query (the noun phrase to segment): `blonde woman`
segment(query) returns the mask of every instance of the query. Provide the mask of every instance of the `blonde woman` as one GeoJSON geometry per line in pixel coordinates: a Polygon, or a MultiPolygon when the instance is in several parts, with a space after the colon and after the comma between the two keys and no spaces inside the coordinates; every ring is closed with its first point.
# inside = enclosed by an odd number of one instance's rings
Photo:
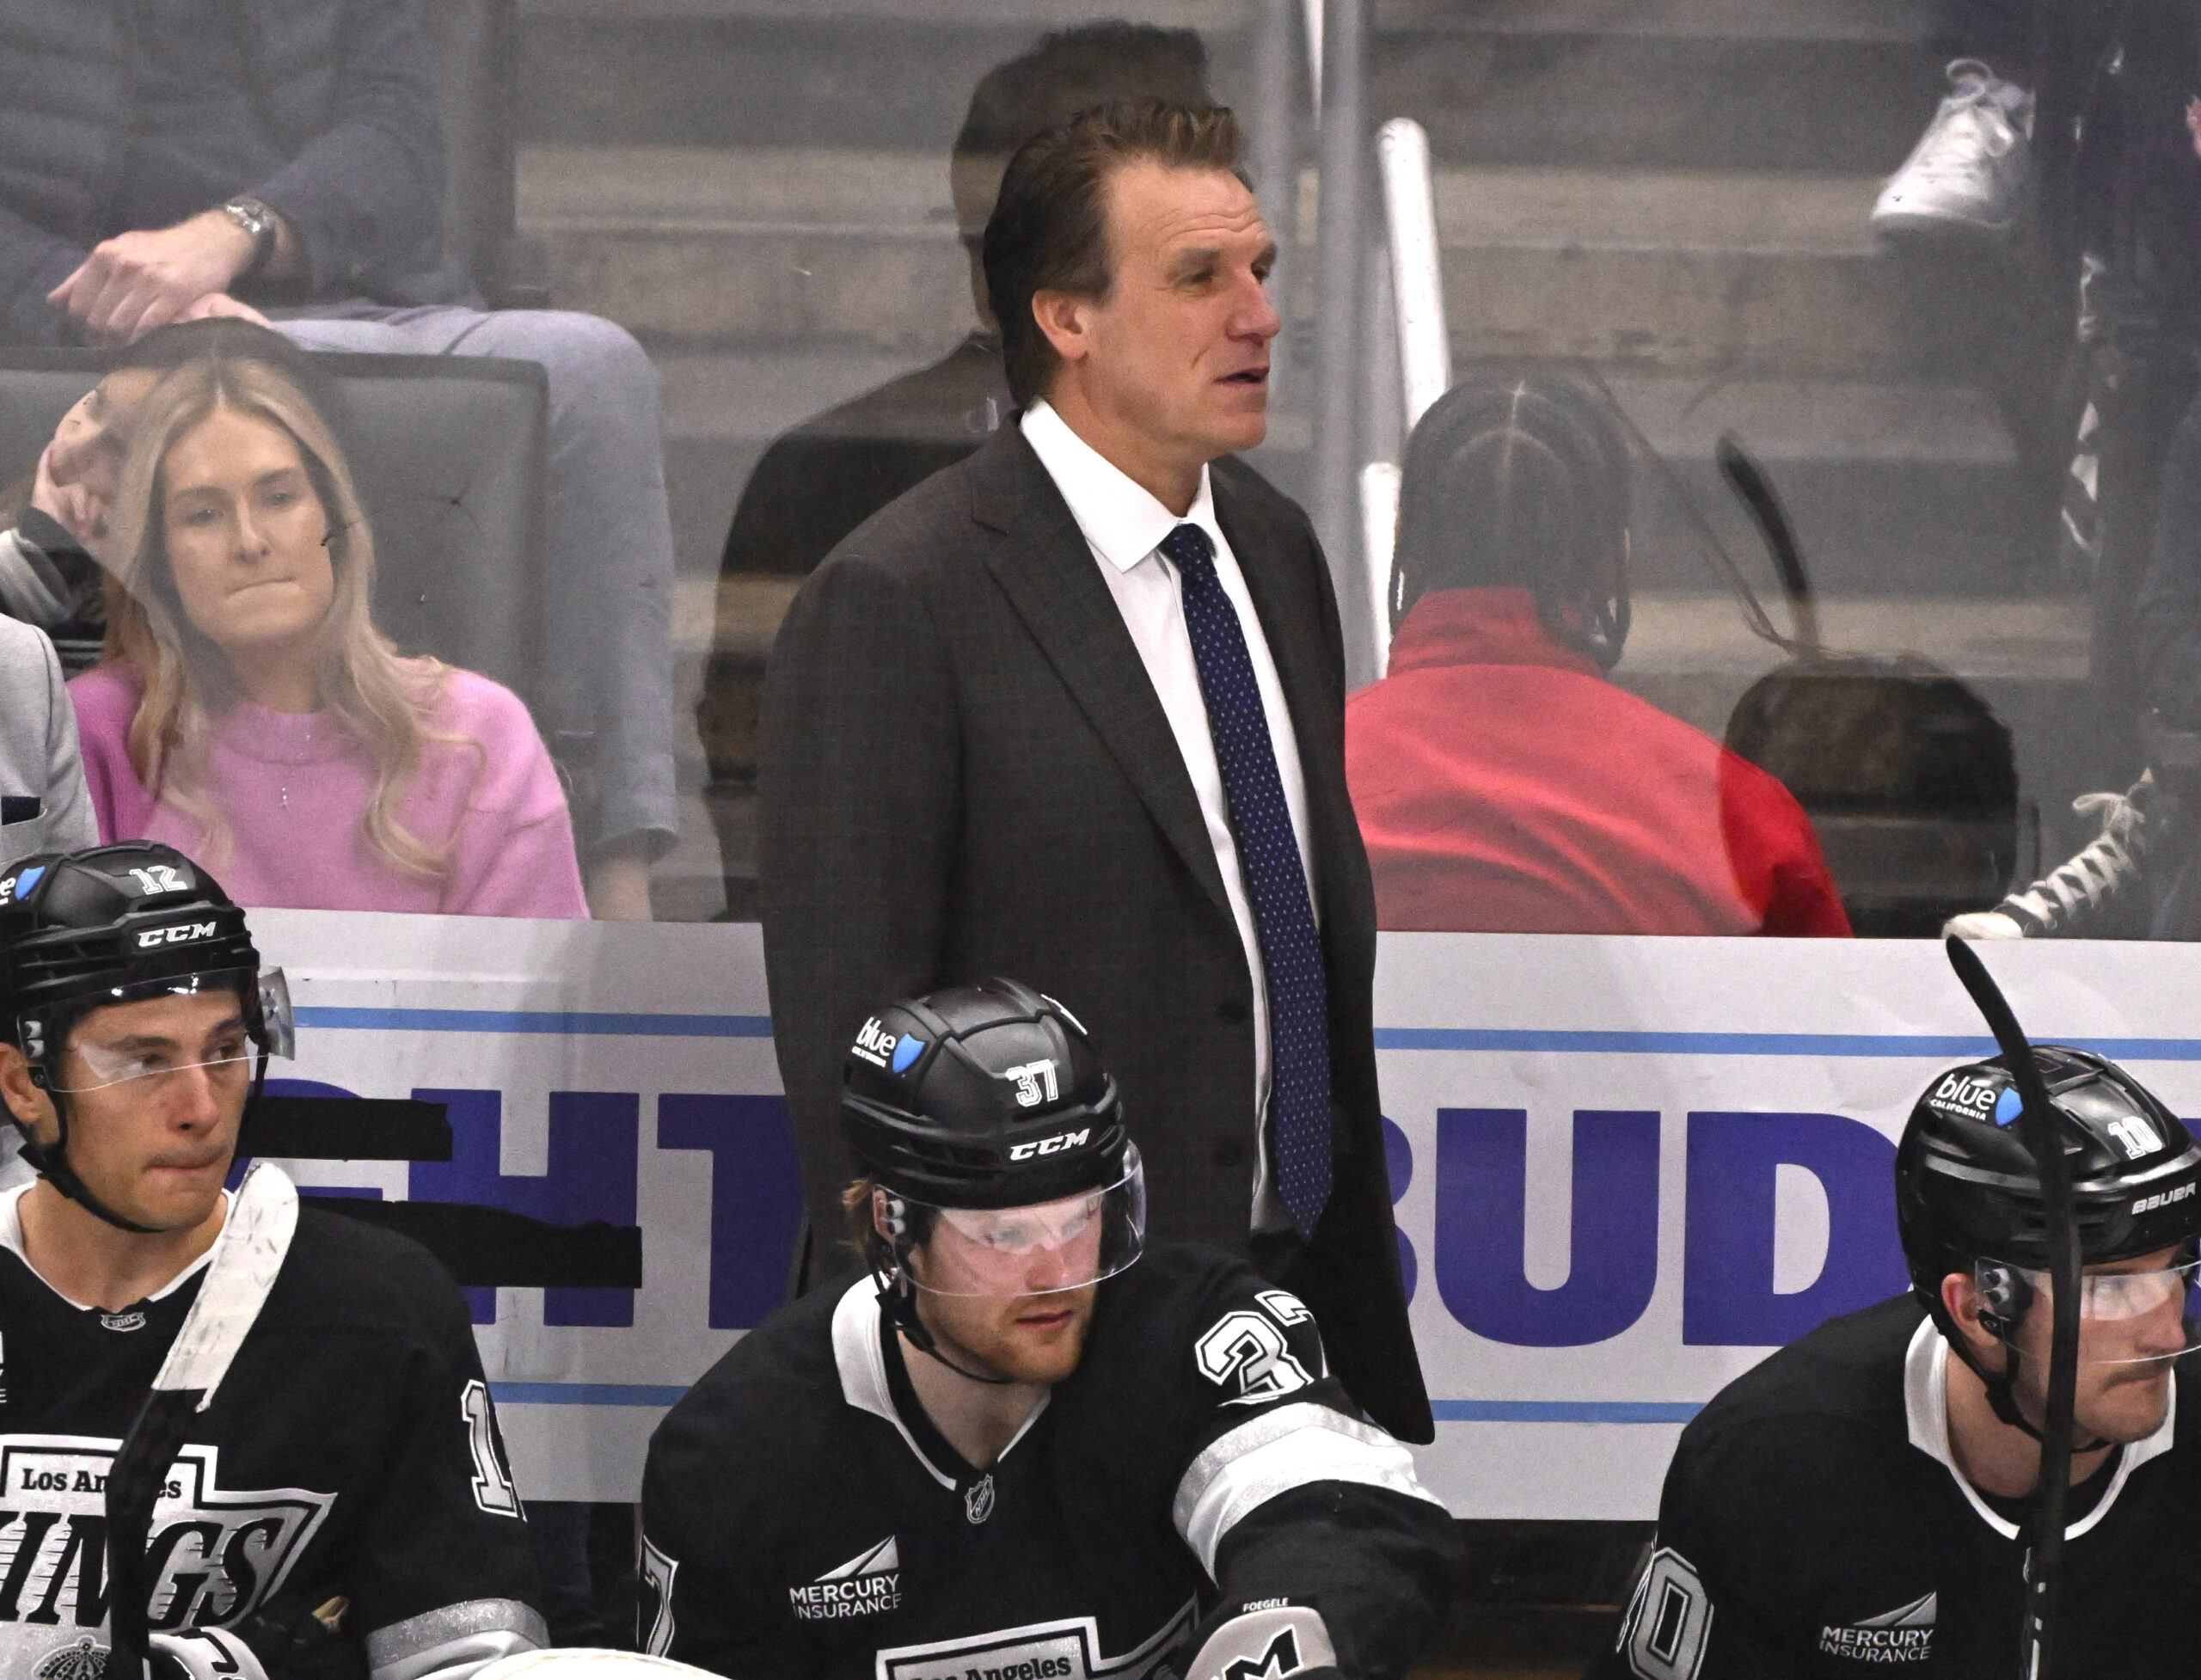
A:
{"type": "Polygon", "coordinates": [[[347,469],[326,420],[289,374],[259,359],[212,355],[175,368],[144,398],[109,514],[108,629],[102,663],[71,685],[102,839],[156,838],[205,859],[245,904],[549,917],[586,917],[569,816],[552,763],[523,703],[481,675],[400,654],[371,622],[373,543],[347,469]]]}

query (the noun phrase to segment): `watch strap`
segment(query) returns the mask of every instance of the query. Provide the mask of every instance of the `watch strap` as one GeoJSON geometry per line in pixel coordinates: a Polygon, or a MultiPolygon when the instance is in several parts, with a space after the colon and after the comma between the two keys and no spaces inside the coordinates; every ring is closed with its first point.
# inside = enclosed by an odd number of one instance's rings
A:
{"type": "Polygon", "coordinates": [[[278,224],[276,212],[261,200],[248,197],[236,197],[224,203],[219,208],[254,241],[251,260],[237,279],[249,279],[262,271],[273,256],[276,244],[278,224]]]}

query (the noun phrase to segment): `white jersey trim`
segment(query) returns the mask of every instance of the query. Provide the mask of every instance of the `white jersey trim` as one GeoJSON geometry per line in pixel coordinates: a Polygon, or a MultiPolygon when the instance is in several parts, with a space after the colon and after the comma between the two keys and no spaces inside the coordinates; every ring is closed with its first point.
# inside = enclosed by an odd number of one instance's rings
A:
{"type": "MultiPolygon", "coordinates": [[[[1949,1438],[1947,1401],[1948,1345],[1930,1316],[1921,1321],[1907,1350],[1904,1370],[1909,1443],[1947,1469],[1979,1518],[2005,1539],[2018,1539],[2021,1529],[1991,1509],[1958,1465],[1949,1438]]],[[[2156,1431],[2144,1439],[2124,1445],[2110,1484],[2092,1509],[2065,1529],[2066,1540],[2081,1537],[2106,1517],[2134,1469],[2173,1449],[2177,1406],[2177,1378],[2174,1370],[2170,1375],[2165,1419],[2156,1431]]]]}
{"type": "MultiPolygon", "coordinates": [[[[941,1487],[953,1492],[959,1482],[926,1456],[892,1400],[881,1350],[881,1309],[875,1280],[868,1276],[852,1284],[836,1305],[831,1324],[831,1340],[844,1401],[852,1407],[884,1419],[894,1426],[917,1462],[941,1487]]],[[[1024,1438],[1050,1402],[1051,1393],[1044,1394],[994,1462],[997,1465],[1024,1438]]]]}
{"type": "MultiPolygon", "coordinates": [[[[102,1310],[92,1303],[78,1302],[58,1291],[30,1261],[25,1249],[19,1205],[22,1196],[41,1180],[35,1179],[0,1191],[0,1248],[15,1254],[34,1277],[64,1303],[77,1311],[102,1310]]],[[[149,1303],[165,1299],[212,1262],[213,1245],[157,1290],[143,1297],[149,1303]]],[[[224,1229],[235,1199],[225,1190],[223,1194],[224,1229]]]]}
{"type": "Polygon", "coordinates": [[[1443,1506],[1442,1501],[1419,1483],[1411,1452],[1383,1431],[1317,1402],[1303,1401],[1274,1407],[1220,1437],[1195,1458],[1180,1480],[1173,1501],[1172,1518],[1178,1532],[1213,1579],[1217,1552],[1223,1537],[1247,1515],[1270,1499],[1297,1487],[1326,1482],[1344,1482],[1377,1487],[1443,1506]]]}

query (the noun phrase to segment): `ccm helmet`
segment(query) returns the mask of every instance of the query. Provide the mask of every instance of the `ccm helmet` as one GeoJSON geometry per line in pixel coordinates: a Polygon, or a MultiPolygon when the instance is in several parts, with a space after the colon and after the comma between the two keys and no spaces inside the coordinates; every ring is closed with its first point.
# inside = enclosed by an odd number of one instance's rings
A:
{"type": "MultiPolygon", "coordinates": [[[[1936,1077],[1913,1107],[1897,1159],[1898,1226],[1913,1289],[1953,1349],[1983,1377],[1998,1418],[2032,1433],[2011,1399],[2019,1363],[2014,1335],[2034,1299],[2033,1277],[2050,1269],[2049,1243],[2036,1164],[2017,1126],[2023,1102],[2008,1067],[2002,1058],[1951,1069],[1936,1077]],[[1984,1370],[1941,1301],[1941,1280],[1953,1272],[1974,1275],[1987,1306],[1981,1322],[2005,1341],[2008,1355],[2000,1373],[1984,1370]]],[[[2189,1277],[2201,1238],[2201,1149],[2180,1119],[2126,1070],[2095,1053],[2042,1044],[2033,1049],[2069,1167],[2082,1266],[2093,1266],[2171,1249],[2182,1281],[2189,1277]]]]}
{"type": "Polygon", "coordinates": [[[293,1033],[286,988],[279,969],[263,973],[242,913],[215,880],[181,852],[154,842],[134,842],[77,851],[34,855],[0,872],[0,1033],[27,1058],[32,1080],[49,1093],[60,1129],[52,1145],[39,1144],[28,1123],[9,1115],[23,1137],[22,1156],[57,1188],[111,1224],[136,1232],[144,1229],[109,1210],[83,1185],[68,1162],[71,1095],[59,1072],[71,1028],[88,1012],[107,1005],[218,990],[236,994],[256,1055],[248,1116],[261,1087],[267,1056],[292,1054],[293,1033]]]}
{"type": "Polygon", "coordinates": [[[874,1267],[890,1315],[918,1347],[939,1356],[915,1310],[915,1292],[1021,1295],[1083,1287],[1128,1267],[1143,1248],[1143,1170],[1125,1127],[1115,1082],[1099,1062],[1081,1022],[1061,1003],[1015,981],[997,979],[895,1002],[865,1021],[845,1061],[842,1115],[844,1134],[861,1173],[884,1193],[892,1265],[874,1267]],[[910,1260],[945,1220],[966,1237],[972,1252],[1000,1257],[994,1283],[981,1267],[953,1286],[917,1278],[910,1260]],[[1076,1259],[1060,1281],[1033,1285],[1017,1261],[1041,1248],[1076,1259]]]}

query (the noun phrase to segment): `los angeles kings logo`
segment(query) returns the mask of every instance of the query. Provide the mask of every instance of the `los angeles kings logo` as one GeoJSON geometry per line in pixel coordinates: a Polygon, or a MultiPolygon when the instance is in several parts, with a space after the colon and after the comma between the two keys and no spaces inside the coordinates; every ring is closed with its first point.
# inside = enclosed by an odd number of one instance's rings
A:
{"type": "MultiPolygon", "coordinates": [[[[75,1436],[0,1436],[0,1680],[93,1680],[104,1665],[107,1609],[105,1489],[117,1442],[75,1436]]],[[[325,1518],[336,1496],[307,1490],[230,1490],[221,1486],[218,1446],[188,1444],[181,1450],[156,1502],[148,1550],[151,1627],[230,1626],[279,1587],[325,1518]]]]}

